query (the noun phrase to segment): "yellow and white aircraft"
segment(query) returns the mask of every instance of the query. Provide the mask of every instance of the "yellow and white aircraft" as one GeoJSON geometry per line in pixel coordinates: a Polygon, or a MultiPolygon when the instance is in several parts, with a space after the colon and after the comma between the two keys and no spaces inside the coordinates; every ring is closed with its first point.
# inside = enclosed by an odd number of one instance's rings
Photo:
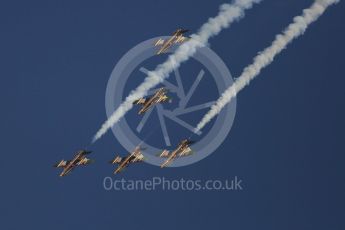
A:
{"type": "Polygon", "coordinates": [[[153,45],[156,46],[161,46],[161,47],[157,52],[156,54],[158,55],[164,53],[174,44],[178,43],[182,43],[188,39],[187,37],[184,37],[184,33],[188,32],[190,30],[181,29],[177,29],[170,38],[165,41],[164,39],[160,39],[153,45]]]}

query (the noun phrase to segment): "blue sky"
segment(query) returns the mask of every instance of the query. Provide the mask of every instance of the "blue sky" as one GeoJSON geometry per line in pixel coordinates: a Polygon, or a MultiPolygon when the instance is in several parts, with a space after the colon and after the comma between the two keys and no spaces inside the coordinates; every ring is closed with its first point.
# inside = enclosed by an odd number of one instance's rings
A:
{"type": "MultiPolygon", "coordinates": [[[[52,165],[57,161],[71,157],[75,151],[88,145],[92,137],[106,118],[104,97],[108,80],[115,65],[127,51],[140,42],[161,35],[168,35],[178,27],[183,27],[196,31],[208,18],[217,14],[218,8],[224,1],[139,1],[2,1],[0,9],[1,41],[1,100],[3,104],[1,134],[2,145],[0,175],[2,184],[0,213],[2,226],[7,229],[112,229],[116,228],[137,229],[157,228],[174,229],[178,228],[287,229],[344,229],[344,179],[345,82],[342,70],[344,63],[343,55],[345,50],[344,2],[332,7],[301,37],[296,40],[246,88],[238,95],[236,117],[228,137],[213,154],[193,165],[163,170],[147,164],[139,164],[112,178],[145,179],[160,176],[170,179],[227,179],[238,175],[243,181],[244,189],[240,191],[105,191],[102,184],[105,176],[112,176],[113,166],[106,164],[115,154],[124,154],[125,150],[110,132],[91,147],[96,163],[87,168],[79,169],[61,180],[52,165]]],[[[210,41],[210,48],[219,55],[229,68],[233,77],[237,77],[259,51],[267,47],[277,34],[314,1],[308,0],[264,0],[261,4],[246,12],[246,17],[210,41]]],[[[194,71],[187,63],[183,67],[188,74],[194,71]]]]}

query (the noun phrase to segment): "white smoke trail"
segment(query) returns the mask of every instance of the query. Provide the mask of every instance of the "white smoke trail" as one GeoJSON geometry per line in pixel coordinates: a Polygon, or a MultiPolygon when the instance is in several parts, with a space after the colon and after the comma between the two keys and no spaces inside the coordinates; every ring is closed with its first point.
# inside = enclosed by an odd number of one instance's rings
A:
{"type": "Polygon", "coordinates": [[[114,125],[133,107],[132,102],[145,96],[150,89],[163,82],[169,75],[172,71],[180,66],[180,64],[186,61],[195,53],[197,49],[207,44],[209,39],[210,38],[218,34],[222,29],[227,28],[235,21],[238,20],[244,16],[244,11],[251,8],[256,3],[258,3],[262,0],[234,0],[233,4],[224,4],[220,6],[220,11],[217,16],[208,20],[200,29],[197,34],[191,35],[192,38],[184,43],[172,54],[168,58],[163,64],[158,65],[154,71],[150,71],[144,82],[133,91],[130,94],[125,100],[101,127],[94,137],[93,142],[97,140],[102,136],[114,125]]]}
{"type": "Polygon", "coordinates": [[[259,53],[254,59],[253,63],[245,68],[240,76],[221,96],[208,112],[201,120],[197,126],[195,131],[199,131],[218,114],[219,114],[225,105],[231,101],[237,94],[240,91],[253,79],[260,73],[263,68],[267,66],[273,61],[274,57],[278,54],[292,41],[299,36],[303,34],[309,25],[313,22],[317,20],[330,5],[339,2],[339,0],[315,0],[315,1],[310,8],[304,10],[302,16],[298,16],[293,19],[294,22],[287,27],[282,34],[277,35],[275,39],[271,45],[262,52],[259,53]]]}

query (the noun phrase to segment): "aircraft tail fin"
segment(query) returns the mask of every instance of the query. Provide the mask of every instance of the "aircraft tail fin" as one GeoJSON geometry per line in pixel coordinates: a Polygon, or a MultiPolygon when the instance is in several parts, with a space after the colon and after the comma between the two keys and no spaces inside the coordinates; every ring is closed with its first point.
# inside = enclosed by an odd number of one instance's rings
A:
{"type": "Polygon", "coordinates": [[[114,160],[109,161],[109,163],[113,164],[117,164],[121,163],[122,159],[122,158],[118,156],[113,159],[114,160]]]}
{"type": "Polygon", "coordinates": [[[145,98],[141,98],[141,99],[136,100],[132,103],[138,105],[140,104],[144,104],[146,101],[146,99],[145,98]]]}
{"type": "Polygon", "coordinates": [[[170,152],[167,150],[163,150],[162,152],[158,154],[159,157],[164,158],[168,157],[170,152]]]}
{"type": "Polygon", "coordinates": [[[67,165],[67,161],[63,160],[61,160],[61,161],[53,165],[53,167],[59,168],[60,167],[65,167],[67,165]]]}
{"type": "Polygon", "coordinates": [[[90,159],[85,157],[85,158],[78,162],[77,165],[86,165],[96,162],[92,159],[90,159]]]}
{"type": "Polygon", "coordinates": [[[179,154],[180,158],[182,156],[188,156],[194,154],[194,151],[189,147],[187,148],[179,154]]]}
{"type": "Polygon", "coordinates": [[[177,38],[175,41],[175,43],[182,43],[190,39],[191,38],[185,37],[182,35],[178,37],[177,38]]]}
{"type": "Polygon", "coordinates": [[[156,41],[154,45],[155,46],[159,46],[164,44],[164,40],[162,39],[160,39],[156,41]]]}

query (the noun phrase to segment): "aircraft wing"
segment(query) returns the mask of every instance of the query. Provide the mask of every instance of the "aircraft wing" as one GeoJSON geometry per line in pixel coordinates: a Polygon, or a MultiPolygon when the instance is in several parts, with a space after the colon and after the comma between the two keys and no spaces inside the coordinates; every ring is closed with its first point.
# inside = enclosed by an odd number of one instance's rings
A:
{"type": "Polygon", "coordinates": [[[122,159],[122,157],[118,156],[117,156],[112,160],[108,162],[112,164],[117,164],[121,163],[122,159]]]}
{"type": "Polygon", "coordinates": [[[179,154],[180,157],[184,156],[188,156],[193,154],[194,153],[192,149],[189,147],[185,149],[181,152],[179,154]]]}
{"type": "Polygon", "coordinates": [[[182,43],[190,39],[190,38],[182,36],[178,36],[175,41],[175,43],[182,43]]]}
{"type": "Polygon", "coordinates": [[[171,46],[172,45],[165,45],[156,53],[159,54],[166,53],[169,49],[171,46]]]}
{"type": "Polygon", "coordinates": [[[140,162],[142,162],[144,159],[143,153],[142,155],[141,153],[134,156],[136,157],[132,159],[131,163],[140,162]]]}
{"type": "Polygon", "coordinates": [[[125,166],[123,165],[119,165],[118,167],[114,172],[114,174],[116,174],[120,172],[125,169],[125,166]]]}
{"type": "Polygon", "coordinates": [[[77,165],[85,165],[89,164],[93,162],[93,160],[89,159],[85,157],[86,158],[81,159],[78,163],[77,161],[77,165]]]}
{"type": "Polygon", "coordinates": [[[71,172],[75,167],[76,166],[71,165],[73,166],[68,166],[64,168],[64,170],[60,173],[60,177],[65,176],[71,172]]]}
{"type": "Polygon", "coordinates": [[[165,40],[163,39],[159,39],[159,41],[158,39],[154,45],[155,46],[160,46],[164,44],[165,40]]]}
{"type": "Polygon", "coordinates": [[[64,168],[62,167],[66,167],[66,166],[69,162],[70,161],[62,160],[61,161],[55,164],[54,163],[54,167],[58,168],[60,167],[64,168]]]}
{"type": "Polygon", "coordinates": [[[133,104],[138,104],[136,105],[145,104],[148,99],[142,98],[139,99],[134,101],[133,104]]]}
{"type": "Polygon", "coordinates": [[[161,157],[164,158],[168,158],[169,157],[169,153],[171,153],[167,150],[163,150],[162,152],[158,154],[160,158],[161,157]]]}
{"type": "Polygon", "coordinates": [[[160,96],[157,100],[157,103],[171,101],[171,98],[164,94],[165,95],[160,96]]]}

